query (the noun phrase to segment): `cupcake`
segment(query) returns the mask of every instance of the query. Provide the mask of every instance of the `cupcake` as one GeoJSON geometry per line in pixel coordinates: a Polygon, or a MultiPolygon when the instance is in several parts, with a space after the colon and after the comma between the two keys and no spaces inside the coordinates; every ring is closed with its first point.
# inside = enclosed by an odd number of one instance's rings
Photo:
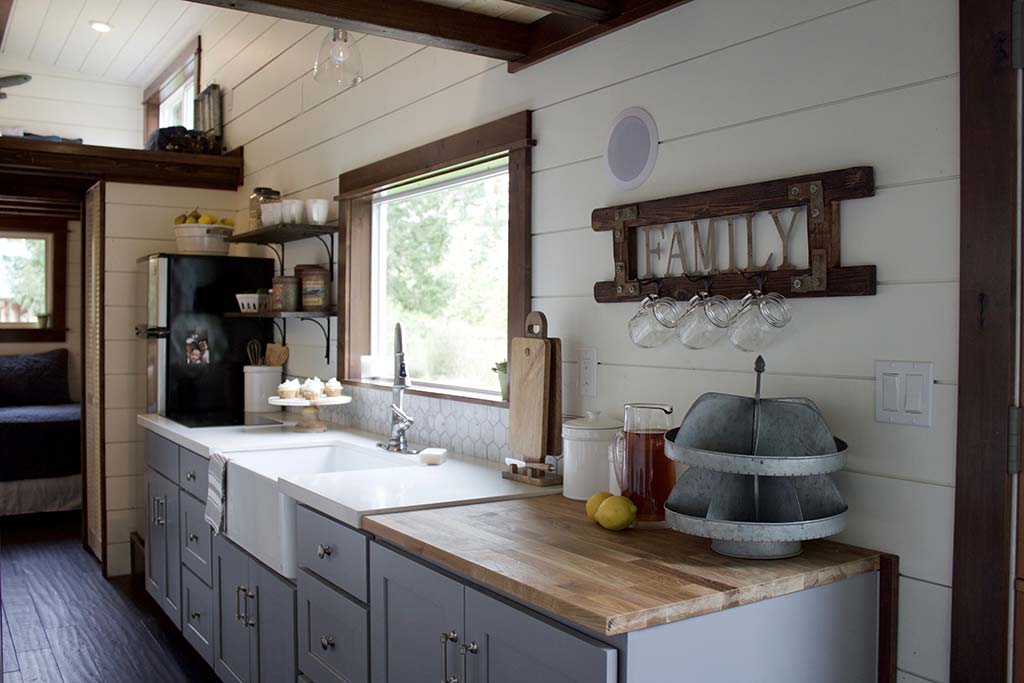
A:
{"type": "Polygon", "coordinates": [[[342,385],[337,379],[332,377],[330,380],[325,383],[324,390],[327,397],[339,397],[342,393],[342,385]]]}
{"type": "Polygon", "coordinates": [[[307,378],[305,382],[302,384],[300,389],[302,397],[308,400],[318,400],[323,396],[324,384],[317,376],[313,378],[307,378]]]}
{"type": "Polygon", "coordinates": [[[294,379],[288,380],[278,385],[277,390],[278,396],[283,399],[293,399],[297,397],[300,387],[298,380],[294,379]]]}

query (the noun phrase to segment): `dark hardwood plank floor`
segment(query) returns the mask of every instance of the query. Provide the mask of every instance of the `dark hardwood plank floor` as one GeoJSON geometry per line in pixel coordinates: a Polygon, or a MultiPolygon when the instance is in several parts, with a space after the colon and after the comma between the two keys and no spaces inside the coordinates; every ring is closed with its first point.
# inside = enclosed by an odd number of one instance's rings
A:
{"type": "Polygon", "coordinates": [[[103,579],[99,563],[80,546],[80,513],[59,513],[0,518],[0,639],[2,643],[2,683],[212,683],[219,680],[144,591],[143,586],[127,577],[103,579]]]}

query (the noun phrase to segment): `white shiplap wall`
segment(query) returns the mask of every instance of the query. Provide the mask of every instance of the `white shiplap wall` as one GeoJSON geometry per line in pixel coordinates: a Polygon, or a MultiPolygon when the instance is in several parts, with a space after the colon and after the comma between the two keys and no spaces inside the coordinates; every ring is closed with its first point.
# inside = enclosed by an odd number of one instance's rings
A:
{"type": "Polygon", "coordinates": [[[67,138],[81,138],[88,144],[141,149],[143,142],[142,88],[43,65],[15,56],[0,54],[0,76],[27,73],[33,77],[29,83],[6,89],[8,97],[0,102],[0,128],[25,128],[28,132],[41,135],[57,135],[67,138]]]}
{"type": "MultiPolygon", "coordinates": [[[[512,76],[496,61],[373,37],[360,39],[367,77],[359,87],[341,93],[314,85],[308,71],[324,29],[252,15],[205,45],[204,83],[217,82],[227,91],[226,136],[230,147],[245,145],[246,188],[267,184],[295,197],[334,195],[338,173],[522,109],[534,109],[533,300],[564,344],[567,410],[619,411],[626,400],[667,401],[682,411],[703,391],[751,392],[751,357],[723,345],[697,353],[673,346],[646,352],[630,346],[624,327],[635,305],[597,305],[590,294],[594,281],[612,279],[611,234],[590,231],[589,212],[597,207],[861,164],[876,167],[877,197],[843,203],[843,262],[877,264],[880,283],[876,297],[793,302],[794,320],[785,338],[767,353],[769,393],[810,397],[821,406],[834,430],[852,443],[849,469],[837,478],[852,511],[843,540],[899,553],[902,573],[899,665],[906,680],[947,681],[957,374],[958,115],[957,6],[955,0],[697,0],[512,76]],[[909,359],[935,362],[935,427],[882,426],[873,420],[875,359],[909,359]],[[610,122],[626,106],[644,106],[658,121],[661,140],[659,162],[647,184],[630,194],[614,190],[606,180],[601,157],[610,122]],[[596,346],[601,361],[598,398],[582,401],[575,387],[575,349],[596,346]]],[[[289,329],[292,374],[331,375],[318,330],[296,324],[289,329]]],[[[289,248],[289,263],[324,261],[318,244],[289,248]]],[[[248,189],[239,192],[238,207],[244,208],[248,189]]]]}
{"type": "Polygon", "coordinates": [[[143,472],[145,465],[141,430],[136,423],[136,415],[146,411],[146,345],[135,336],[135,325],[145,321],[146,282],[138,268],[137,259],[156,252],[174,252],[173,218],[195,207],[219,215],[229,214],[235,209],[235,193],[224,191],[114,183],[106,183],[106,200],[104,339],[105,365],[105,446],[108,576],[128,574],[130,567],[130,533],[134,530],[145,536],[143,472]]]}

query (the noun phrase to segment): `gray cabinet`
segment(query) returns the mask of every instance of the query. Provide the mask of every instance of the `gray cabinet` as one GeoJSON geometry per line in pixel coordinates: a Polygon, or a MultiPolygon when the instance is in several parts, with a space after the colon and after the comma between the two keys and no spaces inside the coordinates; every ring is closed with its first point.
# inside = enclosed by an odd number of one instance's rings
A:
{"type": "Polygon", "coordinates": [[[614,648],[571,631],[561,626],[469,587],[465,591],[465,619],[466,643],[460,646],[459,683],[579,683],[614,683],[617,679],[617,652],[614,648]]]}
{"type": "Polygon", "coordinates": [[[147,591],[177,626],[181,628],[181,572],[179,538],[179,498],[177,482],[169,480],[152,468],[147,468],[145,475],[147,530],[145,559],[147,591]]]}
{"type": "Polygon", "coordinates": [[[400,683],[423,680],[446,680],[456,672],[456,663],[464,629],[464,587],[457,581],[373,542],[370,549],[370,585],[371,669],[373,683],[400,683]]]}
{"type": "Polygon", "coordinates": [[[298,640],[299,668],[315,683],[369,683],[369,620],[367,608],[308,571],[301,570],[298,577],[299,619],[298,640]]]}
{"type": "Polygon", "coordinates": [[[208,586],[212,586],[212,529],[205,520],[205,505],[182,489],[180,496],[180,543],[182,564],[189,569],[208,586]]]}
{"type": "Polygon", "coordinates": [[[528,610],[486,595],[403,555],[372,542],[370,552],[371,671],[373,683],[400,683],[425,679],[469,683],[614,683],[618,676],[618,654],[615,648],[577,633],[528,610]]]}
{"type": "Polygon", "coordinates": [[[185,638],[209,665],[213,665],[213,643],[212,639],[213,623],[213,597],[211,588],[204,583],[187,568],[182,568],[182,632],[185,638]]]}
{"type": "Polygon", "coordinates": [[[213,593],[214,599],[213,654],[214,669],[222,681],[242,683],[273,683],[295,680],[297,674],[295,650],[296,630],[296,598],[294,586],[278,577],[220,534],[213,539],[213,593]]]}

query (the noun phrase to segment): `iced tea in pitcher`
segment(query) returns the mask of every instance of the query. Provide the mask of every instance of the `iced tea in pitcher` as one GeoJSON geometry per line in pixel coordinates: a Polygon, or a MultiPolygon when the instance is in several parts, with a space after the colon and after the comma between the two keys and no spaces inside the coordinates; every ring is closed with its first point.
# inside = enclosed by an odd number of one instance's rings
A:
{"type": "Polygon", "coordinates": [[[620,432],[611,448],[611,453],[615,471],[622,494],[630,499],[637,507],[637,521],[639,526],[656,526],[665,522],[664,505],[676,482],[674,462],[665,456],[665,433],[671,426],[669,417],[673,411],[672,406],[661,404],[626,404],[625,409],[624,431],[620,432]]]}

